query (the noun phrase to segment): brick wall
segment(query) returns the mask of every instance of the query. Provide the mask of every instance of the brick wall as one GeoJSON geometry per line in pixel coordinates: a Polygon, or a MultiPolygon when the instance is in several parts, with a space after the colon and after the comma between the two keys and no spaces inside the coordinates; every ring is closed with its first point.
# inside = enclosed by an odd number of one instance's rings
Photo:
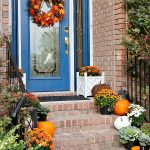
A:
{"type": "Polygon", "coordinates": [[[0,29],[2,33],[4,33],[8,35],[9,31],[8,32],[9,21],[9,17],[8,19],[9,15],[9,11],[8,13],[9,9],[9,0],[1,0],[0,3],[0,29]]]}
{"type": "Polygon", "coordinates": [[[110,82],[113,89],[117,91],[118,90],[122,87],[123,88],[125,88],[126,84],[126,79],[125,74],[124,67],[123,67],[126,61],[126,52],[121,43],[122,36],[125,29],[125,12],[123,0],[93,0],[93,49],[94,65],[98,66],[100,70],[104,71],[106,75],[106,82],[110,82]]]}
{"type": "MultiPolygon", "coordinates": [[[[0,33],[4,34],[3,33],[7,35],[11,34],[9,30],[9,0],[1,0],[0,3],[0,33]]],[[[3,71],[3,76],[1,76],[1,81],[3,84],[4,87],[6,83],[7,84],[6,76],[5,71],[6,73],[6,67],[2,67],[1,70],[2,73],[3,71]]],[[[2,57],[4,61],[5,59],[6,61],[6,45],[2,46],[4,47],[0,47],[0,57],[2,57]]]]}
{"type": "MultiPolygon", "coordinates": [[[[93,0],[93,46],[94,51],[93,55],[94,59],[94,65],[98,66],[100,69],[106,73],[106,80],[107,82],[111,81],[111,86],[116,90],[120,89],[120,87],[125,87],[126,85],[126,79],[124,70],[123,66],[125,63],[126,59],[126,55],[125,50],[121,44],[122,32],[124,31],[125,27],[125,13],[123,0],[93,0]]],[[[0,32],[2,32],[6,34],[9,34],[9,18],[8,20],[9,14],[9,0],[0,0],[0,32]]],[[[4,58],[6,57],[5,53],[5,49],[0,48],[0,53],[4,58]]]]}
{"type": "MultiPolygon", "coordinates": [[[[0,0],[0,33],[8,35],[9,33],[9,11],[8,13],[9,9],[9,0],[0,0]]],[[[5,72],[6,74],[6,67],[2,67],[1,69],[0,67],[0,72],[3,72],[3,74],[0,74],[0,83],[2,83],[3,87],[7,84],[6,76],[5,72]]],[[[0,47],[0,57],[2,57],[4,61],[6,58],[6,45],[2,46],[4,47],[0,47]]],[[[4,115],[5,113],[6,115],[7,108],[5,108],[5,106],[0,105],[0,117],[4,115]]]]}

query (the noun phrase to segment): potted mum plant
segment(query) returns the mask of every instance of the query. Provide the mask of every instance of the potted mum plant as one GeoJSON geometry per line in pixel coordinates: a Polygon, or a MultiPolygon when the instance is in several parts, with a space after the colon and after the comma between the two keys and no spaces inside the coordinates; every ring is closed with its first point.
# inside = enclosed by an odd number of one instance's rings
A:
{"type": "Polygon", "coordinates": [[[131,150],[131,147],[138,145],[137,142],[138,138],[141,136],[141,132],[142,132],[139,128],[132,126],[126,126],[128,127],[124,127],[119,130],[120,141],[123,145],[124,143],[125,148],[129,150],[131,150]]]}
{"type": "Polygon", "coordinates": [[[119,97],[118,96],[113,90],[109,89],[103,89],[97,93],[94,100],[96,105],[98,105],[100,109],[101,114],[107,114],[105,115],[112,113],[113,111],[114,105],[119,97]]]}
{"type": "Polygon", "coordinates": [[[128,116],[132,126],[140,127],[145,121],[145,117],[146,113],[145,114],[146,110],[145,111],[144,107],[141,106],[136,104],[131,104],[129,108],[129,113],[127,113],[127,117],[128,116]]]}
{"type": "Polygon", "coordinates": [[[48,134],[45,130],[36,128],[34,128],[34,129],[25,133],[25,139],[27,148],[30,149],[34,148],[38,150],[54,150],[54,143],[52,138],[50,134],[48,134]]]}
{"type": "Polygon", "coordinates": [[[80,71],[78,72],[77,73],[77,95],[83,95],[84,97],[91,96],[92,96],[92,92],[91,91],[94,86],[100,83],[104,83],[104,73],[99,71],[99,69],[95,66],[84,66],[86,67],[81,67],[80,71]]]}

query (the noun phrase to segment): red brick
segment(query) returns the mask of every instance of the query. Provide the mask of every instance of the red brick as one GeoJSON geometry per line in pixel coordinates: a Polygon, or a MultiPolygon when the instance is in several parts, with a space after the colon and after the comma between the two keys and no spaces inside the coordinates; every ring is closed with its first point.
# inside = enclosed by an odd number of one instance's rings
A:
{"type": "Polygon", "coordinates": [[[71,120],[67,120],[66,123],[66,127],[70,127],[71,125],[71,120]]]}
{"type": "Polygon", "coordinates": [[[79,107],[78,103],[76,104],[74,104],[74,109],[77,110],[79,109],[79,107]]]}
{"type": "Polygon", "coordinates": [[[72,120],[72,126],[77,126],[77,122],[78,124],[77,120],[72,120]]]}
{"type": "Polygon", "coordinates": [[[61,106],[63,105],[58,105],[58,111],[61,111],[63,107],[61,106]]]}
{"type": "Polygon", "coordinates": [[[84,107],[83,103],[79,103],[79,109],[84,109],[84,107]]]}

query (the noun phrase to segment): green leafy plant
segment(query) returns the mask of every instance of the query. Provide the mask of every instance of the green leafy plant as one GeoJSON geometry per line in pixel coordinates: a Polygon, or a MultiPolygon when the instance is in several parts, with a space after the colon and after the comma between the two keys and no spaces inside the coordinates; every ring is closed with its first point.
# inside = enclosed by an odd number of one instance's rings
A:
{"type": "Polygon", "coordinates": [[[2,117],[0,121],[0,133],[1,137],[5,132],[7,132],[8,123],[9,124],[11,124],[11,119],[10,118],[5,116],[6,117],[2,117]]]}
{"type": "Polygon", "coordinates": [[[150,138],[150,123],[146,123],[144,124],[143,124],[141,128],[142,132],[149,136],[150,138]]]}
{"type": "Polygon", "coordinates": [[[124,127],[119,130],[120,142],[123,144],[125,144],[129,141],[136,141],[139,137],[140,136],[142,131],[138,128],[133,126],[126,126],[128,127],[124,127]]]}
{"type": "Polygon", "coordinates": [[[41,106],[37,107],[37,113],[39,114],[43,114],[47,115],[50,111],[49,109],[45,107],[40,105],[41,106]]]}
{"type": "Polygon", "coordinates": [[[11,119],[8,117],[3,117],[0,121],[0,150],[23,150],[25,148],[25,144],[24,141],[20,140],[21,141],[17,141],[18,139],[18,134],[16,134],[16,130],[20,127],[18,126],[13,127],[11,130],[8,130],[8,124],[10,129],[10,123],[11,119]]]}
{"type": "Polygon", "coordinates": [[[127,63],[126,63],[125,67],[128,72],[132,77],[136,77],[139,76],[139,75],[136,70],[136,64],[137,60],[142,60],[140,61],[148,62],[150,58],[150,4],[149,0],[126,0],[127,21],[127,27],[126,32],[123,37],[122,44],[126,48],[128,55],[127,63]]]}
{"type": "Polygon", "coordinates": [[[150,146],[150,136],[149,136],[144,133],[142,133],[138,139],[140,143],[140,145],[146,147],[146,146],[150,146]]]}
{"type": "Polygon", "coordinates": [[[127,8],[126,7],[128,18],[128,26],[127,33],[124,39],[123,40],[123,44],[126,48],[128,52],[131,56],[140,56],[144,57],[146,56],[150,56],[150,50],[149,52],[150,46],[150,4],[149,0],[126,0],[126,4],[127,8]]]}
{"type": "Polygon", "coordinates": [[[94,100],[96,105],[97,105],[101,108],[107,106],[108,106],[109,112],[112,112],[114,107],[114,105],[119,97],[118,96],[115,92],[110,89],[103,89],[99,91],[96,95],[94,100]]]}

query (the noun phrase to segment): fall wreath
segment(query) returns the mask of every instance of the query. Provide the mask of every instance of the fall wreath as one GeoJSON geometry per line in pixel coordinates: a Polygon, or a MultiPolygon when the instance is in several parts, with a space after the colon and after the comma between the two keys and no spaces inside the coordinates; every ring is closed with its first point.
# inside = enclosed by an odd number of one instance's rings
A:
{"type": "Polygon", "coordinates": [[[64,0],[29,0],[30,6],[29,4],[30,8],[29,9],[31,18],[33,22],[37,24],[38,26],[43,27],[47,27],[55,25],[53,24],[60,21],[63,19],[65,13],[64,8],[64,0]],[[45,12],[41,10],[42,7],[44,3],[45,2],[49,8],[52,8],[47,12],[45,12]]]}

